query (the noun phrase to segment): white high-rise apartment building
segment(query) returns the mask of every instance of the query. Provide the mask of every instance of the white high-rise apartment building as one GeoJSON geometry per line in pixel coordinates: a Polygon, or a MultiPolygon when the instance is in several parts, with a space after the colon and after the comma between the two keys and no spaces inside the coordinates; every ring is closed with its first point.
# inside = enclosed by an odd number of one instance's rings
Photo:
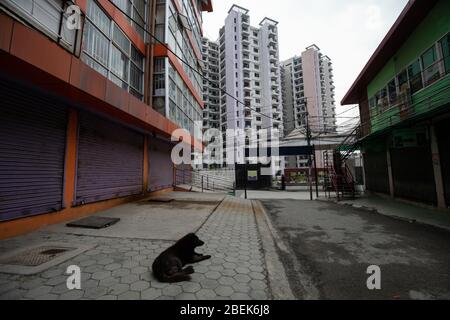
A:
{"type": "MultiPolygon", "coordinates": [[[[307,120],[308,120],[311,132],[314,135],[320,134],[324,135],[337,133],[334,85],[332,62],[328,56],[322,54],[316,44],[306,48],[302,54],[282,62],[283,106],[285,135],[289,135],[293,130],[297,129],[306,135],[307,120]]],[[[301,168],[307,166],[307,157],[298,156],[300,157],[288,157],[286,165],[290,168],[301,168]]],[[[323,166],[322,154],[317,154],[318,167],[323,166]]]]}
{"type": "MultiPolygon", "coordinates": [[[[250,129],[256,130],[267,129],[267,130],[276,129],[283,135],[283,118],[281,94],[281,76],[279,58],[277,21],[265,17],[257,28],[250,25],[250,17],[247,9],[234,5],[229,11],[223,28],[221,28],[218,42],[220,63],[219,68],[220,90],[220,128],[223,134],[225,148],[226,144],[226,129],[234,130],[239,129],[244,132],[250,129]]],[[[210,61],[214,50],[210,50],[215,43],[204,39],[204,62],[210,61]]],[[[204,124],[209,127],[212,123],[211,118],[215,114],[210,112],[204,112],[204,124]]],[[[245,145],[245,136],[234,135],[236,145],[245,145]]],[[[243,159],[240,148],[236,148],[228,152],[235,152],[235,159],[243,159]]],[[[273,169],[282,164],[278,159],[274,159],[276,163],[273,169]]],[[[205,89],[209,94],[210,86],[206,85],[205,89]]],[[[224,149],[224,159],[226,159],[226,149],[224,149]]]]}

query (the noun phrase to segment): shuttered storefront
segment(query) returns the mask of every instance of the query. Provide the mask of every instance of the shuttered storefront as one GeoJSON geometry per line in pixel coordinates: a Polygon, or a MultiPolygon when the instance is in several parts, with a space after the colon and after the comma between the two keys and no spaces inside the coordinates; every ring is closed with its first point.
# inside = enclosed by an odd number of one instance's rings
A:
{"type": "Polygon", "coordinates": [[[151,137],[149,137],[149,191],[156,191],[166,189],[173,187],[173,177],[174,173],[173,168],[173,163],[171,159],[172,144],[170,142],[151,137]]]}
{"type": "Polygon", "coordinates": [[[64,164],[67,118],[67,111],[61,103],[50,97],[4,80],[0,80],[0,221],[10,220],[22,217],[46,213],[62,209],[63,196],[64,164]]]}
{"type": "Polygon", "coordinates": [[[445,196],[447,207],[450,207],[450,120],[448,119],[436,125],[436,134],[438,142],[440,157],[440,159],[445,196]]]}
{"type": "Polygon", "coordinates": [[[433,204],[437,204],[433,167],[432,168],[431,150],[429,145],[426,146],[391,149],[391,157],[394,186],[394,196],[401,198],[433,204]]]}
{"type": "Polygon", "coordinates": [[[78,157],[75,201],[77,205],[133,195],[142,194],[143,180],[143,146],[144,142],[143,135],[130,129],[88,113],[80,113],[79,128],[78,157]]]}
{"type": "Polygon", "coordinates": [[[387,159],[387,155],[385,149],[368,149],[364,154],[364,166],[366,186],[367,190],[386,194],[390,194],[389,185],[388,170],[387,159]]]}

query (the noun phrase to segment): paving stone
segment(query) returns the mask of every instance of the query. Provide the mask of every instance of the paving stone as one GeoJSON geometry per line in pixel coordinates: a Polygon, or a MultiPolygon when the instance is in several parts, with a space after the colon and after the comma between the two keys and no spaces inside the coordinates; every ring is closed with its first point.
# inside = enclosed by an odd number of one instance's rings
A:
{"type": "Polygon", "coordinates": [[[148,272],[149,270],[148,268],[140,266],[136,267],[135,267],[131,269],[131,273],[134,274],[138,275],[148,272]]]}
{"type": "Polygon", "coordinates": [[[122,276],[120,282],[123,283],[130,284],[135,282],[139,280],[139,276],[132,274],[128,274],[130,275],[122,276]]]}
{"type": "Polygon", "coordinates": [[[99,281],[98,280],[90,279],[86,281],[83,281],[81,284],[82,289],[96,287],[99,285],[99,281]]]}
{"type": "Polygon", "coordinates": [[[99,272],[104,270],[104,266],[96,264],[83,269],[84,272],[92,273],[99,272]]]}
{"type": "Polygon", "coordinates": [[[140,298],[140,293],[138,292],[132,291],[128,291],[118,296],[118,300],[139,300],[140,298]]]}
{"type": "Polygon", "coordinates": [[[22,298],[27,292],[27,290],[19,289],[13,289],[15,290],[10,290],[0,295],[0,300],[18,300],[22,298]]]}
{"type": "Polygon", "coordinates": [[[122,266],[121,264],[117,263],[111,263],[113,264],[106,265],[104,268],[105,270],[112,271],[120,269],[122,266]]]}
{"type": "Polygon", "coordinates": [[[209,279],[205,279],[200,282],[201,287],[205,289],[214,289],[219,286],[219,284],[217,280],[209,279]]]}
{"type": "Polygon", "coordinates": [[[209,289],[201,289],[195,294],[199,300],[209,300],[215,297],[216,297],[216,293],[213,290],[209,289]]]}
{"type": "Polygon", "coordinates": [[[200,290],[201,289],[201,285],[199,283],[191,282],[185,282],[182,284],[182,288],[183,292],[188,293],[194,293],[200,290]]]}
{"type": "Polygon", "coordinates": [[[239,292],[237,293],[233,293],[230,298],[233,300],[251,300],[251,297],[247,294],[243,293],[239,293],[239,292]]]}
{"type": "Polygon", "coordinates": [[[26,298],[34,299],[38,299],[42,296],[48,293],[52,290],[52,288],[51,286],[43,285],[28,291],[25,295],[26,298]]]}
{"type": "Polygon", "coordinates": [[[181,293],[182,291],[181,287],[178,285],[170,285],[170,286],[163,289],[162,291],[163,295],[168,296],[175,296],[181,293]]]}
{"type": "Polygon", "coordinates": [[[110,287],[119,283],[120,279],[121,278],[109,277],[104,279],[103,279],[99,282],[99,286],[110,287]]]}
{"type": "Polygon", "coordinates": [[[250,272],[249,275],[252,279],[258,280],[262,280],[265,279],[265,275],[259,272],[250,272]]]}
{"type": "Polygon", "coordinates": [[[222,276],[221,275],[219,272],[215,271],[207,271],[209,272],[205,273],[205,277],[208,279],[218,279],[222,276]]]}
{"type": "Polygon", "coordinates": [[[231,285],[235,283],[236,281],[231,277],[224,276],[218,279],[219,284],[224,285],[231,285]]]}
{"type": "Polygon", "coordinates": [[[116,300],[118,299],[117,296],[113,295],[104,295],[96,299],[99,300],[116,300]]]}
{"type": "Polygon", "coordinates": [[[238,282],[243,283],[247,283],[251,281],[251,279],[248,275],[242,274],[238,274],[233,278],[238,282]]]}
{"type": "Polygon", "coordinates": [[[218,295],[223,297],[227,297],[231,296],[234,292],[233,288],[228,286],[220,286],[216,288],[215,291],[218,295]]]}
{"type": "Polygon", "coordinates": [[[128,260],[126,261],[122,264],[123,269],[124,268],[129,268],[129,269],[139,266],[139,261],[128,260]]]}
{"type": "Polygon", "coordinates": [[[162,295],[162,291],[163,290],[154,288],[150,288],[141,292],[141,295],[142,299],[147,300],[154,300],[161,296],[162,295]]]}
{"type": "Polygon", "coordinates": [[[130,289],[134,291],[142,291],[148,288],[149,288],[150,284],[149,282],[143,281],[138,281],[136,282],[135,282],[130,285],[130,289]]]}
{"type": "Polygon", "coordinates": [[[234,270],[239,274],[248,274],[250,273],[250,269],[245,267],[238,267],[234,270]]]}
{"type": "Polygon", "coordinates": [[[109,294],[117,296],[125,292],[130,290],[130,286],[127,284],[119,283],[110,287],[108,293],[109,294]]]}
{"type": "Polygon", "coordinates": [[[49,269],[41,274],[41,277],[49,279],[52,278],[56,277],[56,276],[64,274],[63,273],[63,271],[59,269],[49,269]]]}
{"type": "Polygon", "coordinates": [[[131,270],[129,269],[122,268],[120,269],[115,270],[112,272],[112,276],[117,277],[122,277],[130,274],[131,272],[131,270]]]}
{"type": "Polygon", "coordinates": [[[252,289],[261,290],[263,290],[267,288],[267,283],[261,280],[251,280],[249,284],[252,289]]]}
{"type": "Polygon", "coordinates": [[[232,285],[232,286],[235,291],[239,293],[249,293],[251,291],[251,287],[246,283],[236,283],[232,285]]]}
{"type": "Polygon", "coordinates": [[[108,293],[108,289],[105,287],[94,287],[90,288],[86,288],[83,297],[91,299],[96,299],[108,293]]]}
{"type": "MultiPolygon", "coordinates": [[[[21,288],[24,289],[29,290],[40,286],[44,284],[45,279],[41,278],[34,278],[36,279],[28,280],[26,281],[21,284],[21,288]]],[[[7,282],[5,283],[0,284],[0,288],[2,288],[2,286],[7,284],[7,282]]]]}
{"type": "Polygon", "coordinates": [[[252,290],[250,293],[251,298],[255,300],[263,300],[267,299],[267,295],[265,291],[259,290],[252,290]]]}
{"type": "Polygon", "coordinates": [[[104,266],[114,263],[114,260],[111,258],[107,258],[103,259],[98,260],[97,264],[98,263],[100,265],[106,265],[104,266]]]}
{"type": "Polygon", "coordinates": [[[45,284],[50,286],[54,286],[58,285],[62,283],[66,283],[68,278],[68,276],[66,275],[60,275],[62,276],[58,276],[48,279],[45,284]]]}
{"type": "Polygon", "coordinates": [[[93,273],[92,278],[92,279],[97,280],[102,280],[107,278],[111,276],[111,271],[100,271],[93,273]]]}
{"type": "Polygon", "coordinates": [[[93,265],[95,265],[97,262],[97,260],[92,259],[89,259],[81,261],[78,265],[81,267],[87,267],[93,265]]]}
{"type": "Polygon", "coordinates": [[[178,295],[175,298],[175,300],[197,300],[197,298],[195,294],[191,293],[182,293],[178,295]]]}
{"type": "Polygon", "coordinates": [[[70,291],[65,293],[59,296],[58,300],[78,300],[82,298],[84,294],[84,291],[82,290],[72,290],[70,291]]]}

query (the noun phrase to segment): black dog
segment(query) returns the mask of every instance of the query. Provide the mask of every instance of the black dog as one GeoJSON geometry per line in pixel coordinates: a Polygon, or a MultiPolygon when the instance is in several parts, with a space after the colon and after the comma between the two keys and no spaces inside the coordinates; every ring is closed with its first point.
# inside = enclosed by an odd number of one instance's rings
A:
{"type": "Polygon", "coordinates": [[[160,254],[155,260],[152,266],[153,273],[158,281],[172,283],[186,281],[190,280],[190,274],[194,273],[193,267],[191,266],[184,268],[185,265],[199,262],[212,258],[208,255],[202,255],[195,252],[195,248],[205,245],[204,242],[199,239],[196,235],[191,233],[181,239],[177,243],[160,254]]]}

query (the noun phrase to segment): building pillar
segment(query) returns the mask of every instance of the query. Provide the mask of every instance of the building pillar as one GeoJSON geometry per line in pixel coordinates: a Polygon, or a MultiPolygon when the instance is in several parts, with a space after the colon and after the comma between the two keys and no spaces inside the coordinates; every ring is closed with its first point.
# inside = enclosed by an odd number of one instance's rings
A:
{"type": "Polygon", "coordinates": [[[387,149],[387,163],[388,175],[389,185],[390,195],[393,199],[395,195],[394,190],[394,183],[393,178],[392,167],[391,156],[389,146],[387,149]]]}
{"type": "Polygon", "coordinates": [[[149,151],[148,145],[149,147],[148,135],[144,135],[144,142],[143,153],[144,151],[143,160],[143,192],[144,194],[148,192],[148,186],[149,180],[148,182],[149,172],[149,154],[148,149],[149,151]]]}
{"type": "Polygon", "coordinates": [[[75,190],[75,186],[77,166],[77,156],[78,134],[78,111],[74,109],[69,109],[68,124],[67,123],[66,145],[65,164],[64,181],[64,196],[63,194],[64,203],[63,205],[66,209],[72,207],[74,199],[75,190]]]}
{"type": "Polygon", "coordinates": [[[447,208],[446,203],[444,187],[441,165],[439,149],[438,143],[437,139],[434,125],[430,125],[430,132],[432,161],[436,191],[437,195],[437,203],[439,208],[447,208]]]}

